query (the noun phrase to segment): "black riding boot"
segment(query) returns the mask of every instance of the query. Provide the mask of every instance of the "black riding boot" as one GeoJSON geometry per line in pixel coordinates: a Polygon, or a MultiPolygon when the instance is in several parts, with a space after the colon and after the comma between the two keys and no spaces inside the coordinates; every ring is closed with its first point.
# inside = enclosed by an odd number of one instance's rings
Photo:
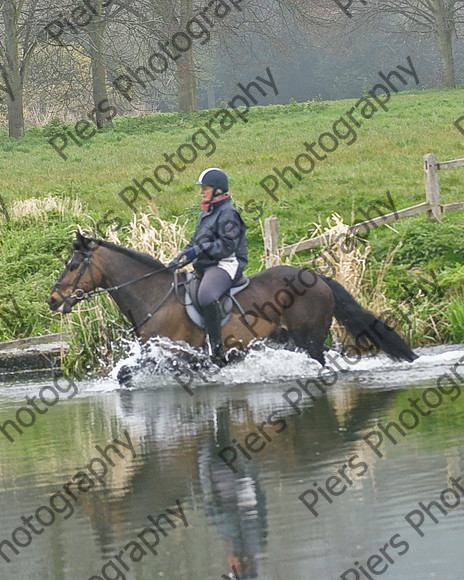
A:
{"type": "Polygon", "coordinates": [[[213,361],[219,364],[225,364],[225,358],[222,344],[221,329],[221,317],[219,301],[215,301],[202,308],[202,312],[205,324],[207,334],[209,338],[210,349],[210,355],[213,361]]]}

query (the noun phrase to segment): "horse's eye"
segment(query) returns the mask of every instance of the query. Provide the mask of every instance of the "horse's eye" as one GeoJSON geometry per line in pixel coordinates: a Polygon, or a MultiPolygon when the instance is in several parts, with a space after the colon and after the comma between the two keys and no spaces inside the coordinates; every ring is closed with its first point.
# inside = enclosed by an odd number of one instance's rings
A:
{"type": "Polygon", "coordinates": [[[78,263],[74,262],[76,263],[71,263],[68,267],[69,271],[73,271],[77,269],[78,267],[78,263]]]}

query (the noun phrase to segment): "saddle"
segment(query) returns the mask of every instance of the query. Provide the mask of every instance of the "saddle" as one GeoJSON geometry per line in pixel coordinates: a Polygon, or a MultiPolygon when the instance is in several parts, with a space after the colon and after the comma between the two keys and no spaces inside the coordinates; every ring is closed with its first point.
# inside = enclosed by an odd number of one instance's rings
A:
{"type": "MultiPolygon", "coordinates": [[[[186,273],[185,288],[185,306],[187,314],[194,324],[203,329],[205,328],[204,320],[197,299],[198,290],[201,279],[197,277],[190,272],[186,273]]],[[[220,304],[221,320],[221,326],[223,326],[229,321],[234,304],[243,316],[245,316],[245,312],[235,297],[240,292],[246,288],[250,282],[249,278],[242,275],[225,294],[223,294],[219,300],[220,304]]]]}

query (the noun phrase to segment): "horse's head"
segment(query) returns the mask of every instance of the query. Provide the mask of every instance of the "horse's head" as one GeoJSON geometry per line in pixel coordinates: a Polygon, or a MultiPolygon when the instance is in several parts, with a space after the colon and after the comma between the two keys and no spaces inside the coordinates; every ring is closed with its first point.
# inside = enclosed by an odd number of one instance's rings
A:
{"type": "Polygon", "coordinates": [[[83,299],[87,293],[99,286],[101,282],[101,275],[99,271],[95,266],[94,252],[100,245],[97,240],[86,238],[77,232],[74,248],[74,253],[63,272],[55,284],[48,300],[48,303],[51,310],[66,314],[70,313],[73,307],[78,301],[83,299]]]}

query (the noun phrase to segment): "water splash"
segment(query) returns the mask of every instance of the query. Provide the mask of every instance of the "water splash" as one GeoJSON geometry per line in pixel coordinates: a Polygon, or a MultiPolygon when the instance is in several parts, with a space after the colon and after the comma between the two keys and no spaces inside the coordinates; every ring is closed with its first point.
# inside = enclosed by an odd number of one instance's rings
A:
{"type": "Polygon", "coordinates": [[[415,350],[420,357],[412,363],[394,361],[385,355],[365,356],[354,363],[335,350],[330,350],[326,353],[327,363],[323,371],[321,365],[302,351],[291,351],[280,348],[273,348],[257,341],[243,359],[221,369],[210,363],[207,355],[185,343],[179,344],[166,339],[156,339],[142,347],[138,344],[134,344],[132,353],[129,357],[119,362],[110,374],[111,379],[116,380],[124,370],[131,375],[130,388],[157,388],[188,383],[190,389],[206,384],[225,385],[233,385],[263,383],[276,383],[318,376],[320,372],[338,372],[347,381],[354,380],[371,388],[378,388],[388,382],[392,386],[400,386],[406,378],[408,383],[434,379],[448,370],[452,365],[464,357],[464,345],[456,345],[421,348],[415,350]]]}
{"type": "MultiPolygon", "coordinates": [[[[337,372],[339,377],[338,383],[341,388],[348,388],[354,384],[369,389],[400,388],[406,383],[436,383],[437,378],[456,366],[460,372],[464,359],[464,345],[453,345],[419,348],[415,350],[419,356],[413,363],[393,361],[385,355],[363,357],[355,364],[349,364],[338,351],[330,350],[326,353],[327,363],[323,371],[320,364],[301,351],[291,351],[280,348],[275,349],[257,342],[242,360],[221,369],[211,364],[205,354],[185,343],[180,345],[167,339],[156,339],[144,346],[132,341],[129,355],[117,363],[108,376],[95,379],[90,377],[79,381],[79,397],[95,393],[109,393],[123,388],[146,389],[179,388],[182,380],[192,390],[207,385],[231,388],[249,384],[261,384],[272,385],[316,377],[321,373],[337,372]],[[120,384],[118,375],[124,367],[131,373],[132,385],[128,387],[120,384]]],[[[22,381],[0,384],[0,397],[12,398],[35,392],[44,381],[22,381]]]]}

